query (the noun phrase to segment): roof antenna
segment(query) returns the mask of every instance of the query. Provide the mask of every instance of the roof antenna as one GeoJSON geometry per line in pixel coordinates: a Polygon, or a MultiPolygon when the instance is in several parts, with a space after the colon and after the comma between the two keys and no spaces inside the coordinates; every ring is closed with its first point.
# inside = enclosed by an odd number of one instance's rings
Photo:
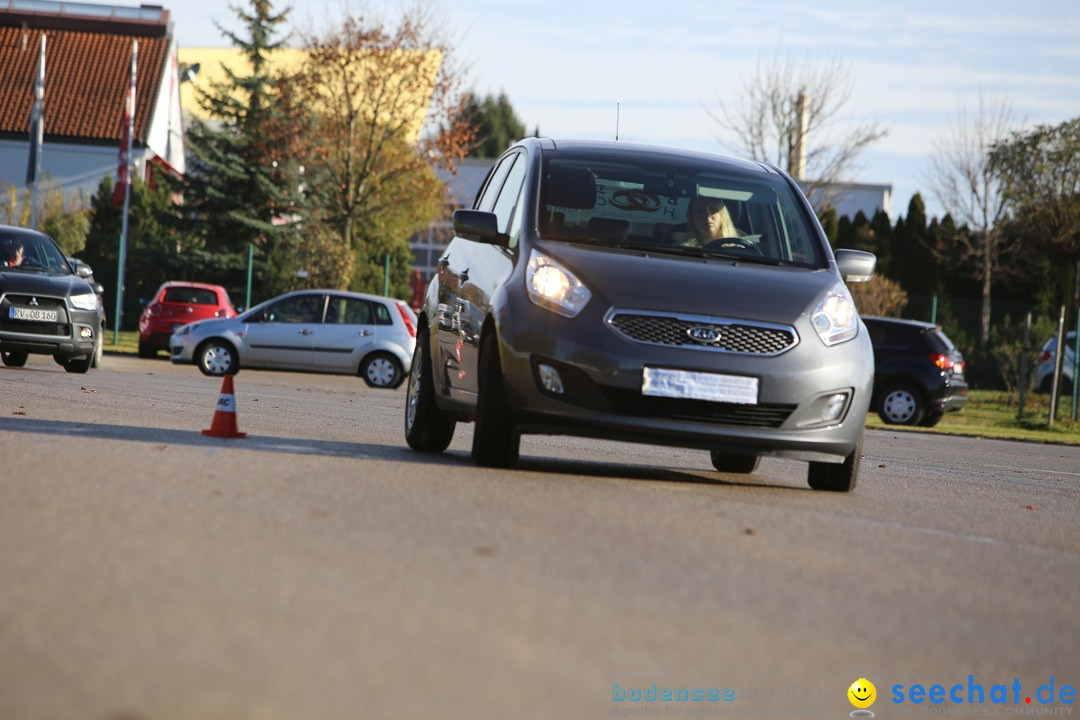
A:
{"type": "Polygon", "coordinates": [[[616,143],[618,141],[619,131],[619,102],[616,105],[616,120],[615,139],[616,143]]]}

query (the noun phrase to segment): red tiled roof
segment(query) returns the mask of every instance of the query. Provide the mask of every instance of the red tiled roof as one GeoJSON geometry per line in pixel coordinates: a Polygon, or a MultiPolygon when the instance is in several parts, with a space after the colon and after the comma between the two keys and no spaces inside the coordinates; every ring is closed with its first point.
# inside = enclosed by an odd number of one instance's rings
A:
{"type": "Polygon", "coordinates": [[[47,34],[44,98],[45,136],[56,140],[108,143],[119,143],[123,109],[129,87],[132,40],[139,40],[138,56],[135,129],[135,143],[144,143],[167,57],[169,38],[0,26],[0,135],[27,135],[42,32],[47,34]]]}

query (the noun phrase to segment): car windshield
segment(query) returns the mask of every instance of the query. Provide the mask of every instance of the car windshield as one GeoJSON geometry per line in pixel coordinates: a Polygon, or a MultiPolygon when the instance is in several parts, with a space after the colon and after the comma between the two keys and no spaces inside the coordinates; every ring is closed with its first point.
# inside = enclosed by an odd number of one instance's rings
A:
{"type": "Polygon", "coordinates": [[[59,248],[47,237],[29,234],[0,232],[0,270],[9,271],[43,273],[53,275],[63,275],[72,274],[72,270],[59,248]]]}
{"type": "Polygon", "coordinates": [[[656,166],[634,159],[593,158],[561,153],[545,156],[540,204],[539,231],[544,238],[662,253],[740,259],[744,261],[824,267],[823,251],[809,220],[789,186],[778,176],[757,177],[708,166],[656,166]]]}

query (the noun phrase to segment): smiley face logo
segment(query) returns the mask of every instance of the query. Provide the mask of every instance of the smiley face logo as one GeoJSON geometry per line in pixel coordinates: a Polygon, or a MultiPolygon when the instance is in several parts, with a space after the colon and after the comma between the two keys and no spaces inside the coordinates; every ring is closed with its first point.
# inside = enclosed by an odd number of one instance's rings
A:
{"type": "Polygon", "coordinates": [[[870,707],[874,702],[876,698],[876,688],[872,683],[864,678],[861,678],[851,684],[848,690],[848,697],[853,706],[857,708],[864,709],[870,707]]]}

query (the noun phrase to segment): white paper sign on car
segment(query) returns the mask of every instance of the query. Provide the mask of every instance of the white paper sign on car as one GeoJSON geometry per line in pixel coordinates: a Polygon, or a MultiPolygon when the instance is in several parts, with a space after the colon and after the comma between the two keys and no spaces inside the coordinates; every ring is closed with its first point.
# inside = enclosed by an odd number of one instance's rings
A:
{"type": "Polygon", "coordinates": [[[642,393],[650,396],[701,400],[753,405],[758,403],[759,378],[648,367],[643,368],[642,393]]]}

